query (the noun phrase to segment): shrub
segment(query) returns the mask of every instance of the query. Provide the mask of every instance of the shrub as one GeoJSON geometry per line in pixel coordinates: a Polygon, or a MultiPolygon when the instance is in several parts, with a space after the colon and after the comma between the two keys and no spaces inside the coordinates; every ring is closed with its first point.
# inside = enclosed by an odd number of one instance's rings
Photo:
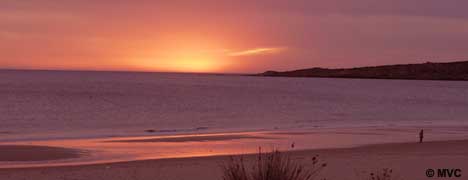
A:
{"type": "Polygon", "coordinates": [[[394,176],[393,175],[393,170],[389,168],[385,168],[379,171],[375,171],[368,174],[370,175],[364,180],[394,180],[399,179],[394,176]]]}
{"type": "Polygon", "coordinates": [[[259,152],[254,162],[251,166],[247,167],[244,161],[243,157],[235,158],[236,157],[231,157],[228,163],[223,166],[223,180],[313,180],[326,165],[325,163],[319,165],[319,161],[317,157],[312,157],[312,167],[308,168],[302,164],[298,162],[292,160],[289,156],[282,153],[278,151],[271,151],[273,152],[265,153],[259,152]]]}

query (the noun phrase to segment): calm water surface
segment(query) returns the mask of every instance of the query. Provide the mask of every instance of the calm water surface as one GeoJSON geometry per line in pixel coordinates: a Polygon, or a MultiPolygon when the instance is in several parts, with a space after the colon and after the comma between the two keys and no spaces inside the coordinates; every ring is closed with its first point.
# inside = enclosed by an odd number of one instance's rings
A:
{"type": "Polygon", "coordinates": [[[250,131],[263,130],[296,130],[312,128],[345,128],[435,126],[468,126],[468,82],[342,79],[312,78],[283,78],[182,74],[148,73],[30,71],[0,71],[0,141],[39,140],[77,138],[154,135],[165,134],[250,131]],[[151,129],[153,133],[144,132],[151,129]]]}

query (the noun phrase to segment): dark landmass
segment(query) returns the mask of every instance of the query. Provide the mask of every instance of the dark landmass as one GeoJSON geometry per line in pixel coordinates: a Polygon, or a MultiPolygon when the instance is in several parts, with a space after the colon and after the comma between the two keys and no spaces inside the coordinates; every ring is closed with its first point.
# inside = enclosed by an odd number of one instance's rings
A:
{"type": "Polygon", "coordinates": [[[433,63],[429,62],[421,64],[411,64],[389,65],[369,67],[348,68],[338,69],[316,68],[305,69],[281,72],[273,71],[269,71],[256,75],[259,76],[286,77],[312,77],[335,78],[352,78],[375,79],[398,79],[421,80],[468,80],[468,61],[458,61],[460,62],[437,63],[433,63]]]}

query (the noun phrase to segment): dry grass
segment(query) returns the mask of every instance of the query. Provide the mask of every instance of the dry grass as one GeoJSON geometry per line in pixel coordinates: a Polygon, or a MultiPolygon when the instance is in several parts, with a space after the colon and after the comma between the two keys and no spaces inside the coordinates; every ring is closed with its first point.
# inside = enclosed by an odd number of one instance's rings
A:
{"type": "Polygon", "coordinates": [[[395,180],[399,179],[399,178],[393,175],[393,170],[389,168],[385,168],[378,171],[376,171],[369,173],[369,175],[363,180],[395,180]]]}
{"type": "Polygon", "coordinates": [[[253,162],[251,166],[247,166],[242,157],[237,158],[231,157],[229,162],[223,166],[223,180],[313,180],[326,165],[327,164],[320,164],[317,157],[311,159],[312,163],[312,167],[305,167],[302,163],[291,160],[289,156],[278,151],[271,151],[273,152],[265,153],[259,152],[254,163],[253,162]]]}

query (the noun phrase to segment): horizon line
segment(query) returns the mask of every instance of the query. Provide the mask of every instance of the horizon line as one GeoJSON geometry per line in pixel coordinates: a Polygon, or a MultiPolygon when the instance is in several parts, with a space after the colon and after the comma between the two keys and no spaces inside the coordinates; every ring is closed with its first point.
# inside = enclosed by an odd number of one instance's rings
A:
{"type": "MultiPolygon", "coordinates": [[[[192,72],[186,71],[188,72],[178,71],[167,71],[135,70],[128,70],[120,69],[122,70],[116,69],[115,70],[109,69],[110,70],[102,69],[77,69],[69,68],[71,69],[63,68],[56,68],[58,69],[50,68],[13,68],[15,67],[9,68],[0,67],[0,71],[45,71],[68,72],[106,72],[115,73],[119,72],[124,73],[156,73],[179,74],[195,74],[218,75],[249,75],[261,73],[262,72],[250,73],[245,73],[223,72],[192,72]]],[[[450,61],[428,61],[416,63],[403,63],[391,64],[373,65],[369,65],[349,67],[340,67],[330,68],[318,66],[291,69],[289,70],[275,70],[271,69],[263,70],[263,72],[269,71],[286,72],[291,71],[311,69],[315,68],[334,69],[349,69],[360,68],[375,67],[384,66],[407,65],[412,65],[430,63],[451,63],[464,62],[468,61],[468,60],[454,60],[450,61]]]]}
{"type": "Polygon", "coordinates": [[[195,74],[216,75],[248,75],[252,73],[233,73],[225,72],[227,73],[213,72],[189,72],[169,71],[159,71],[139,70],[104,70],[84,69],[57,69],[37,68],[0,68],[0,71],[39,71],[60,72],[94,72],[115,73],[156,73],[177,74],[195,74]]]}

